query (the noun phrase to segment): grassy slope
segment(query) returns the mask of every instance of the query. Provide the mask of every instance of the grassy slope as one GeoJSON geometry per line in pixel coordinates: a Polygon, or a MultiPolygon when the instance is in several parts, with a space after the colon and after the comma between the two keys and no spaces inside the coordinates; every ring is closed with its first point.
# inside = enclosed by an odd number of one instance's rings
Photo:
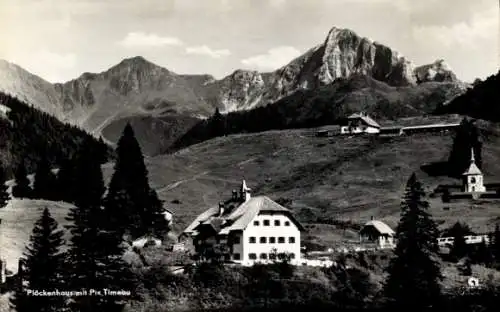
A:
{"type": "Polygon", "coordinates": [[[7,260],[7,269],[17,273],[17,261],[24,251],[24,247],[28,243],[34,224],[40,217],[45,207],[49,208],[50,212],[59,224],[61,228],[68,223],[65,219],[69,210],[72,205],[62,202],[56,202],[41,200],[12,199],[8,205],[0,210],[0,219],[2,219],[2,223],[0,227],[0,253],[1,257],[7,260]]]}
{"type": "MultiPolygon", "coordinates": [[[[355,222],[365,222],[372,216],[386,221],[394,227],[399,219],[399,205],[405,182],[412,172],[416,172],[428,190],[442,183],[456,183],[452,179],[445,177],[430,177],[418,169],[427,162],[446,160],[452,140],[451,136],[429,135],[420,135],[383,140],[364,137],[347,137],[319,138],[314,136],[316,129],[302,129],[223,137],[192,146],[175,154],[146,158],[151,183],[165,201],[168,208],[174,211],[176,231],[182,230],[195,216],[210,206],[218,203],[223,196],[230,196],[232,189],[237,188],[243,177],[256,194],[265,194],[274,199],[285,198],[292,200],[290,207],[306,225],[311,240],[331,247],[343,239],[356,239],[356,232],[350,229],[343,231],[328,223],[334,219],[351,220],[355,222]],[[180,204],[173,204],[172,200],[179,200],[180,204]]],[[[0,218],[4,219],[2,226],[2,256],[14,259],[22,252],[20,248],[26,243],[33,224],[44,206],[48,205],[58,221],[63,224],[70,204],[40,201],[15,200],[7,207],[0,210],[0,218]]],[[[459,219],[468,223],[476,230],[481,231],[491,228],[500,215],[496,203],[478,203],[473,210],[468,202],[446,204],[452,209],[443,211],[444,204],[438,199],[429,198],[435,219],[446,221],[442,226],[450,224],[459,219]]],[[[500,180],[500,168],[498,160],[500,153],[500,129],[492,128],[494,133],[486,139],[483,151],[484,166],[487,183],[500,180]]],[[[105,178],[109,180],[113,165],[109,163],[103,166],[105,178]]],[[[14,261],[9,261],[9,268],[18,264],[14,261]]]]}
{"type": "MultiPolygon", "coordinates": [[[[440,183],[454,183],[458,182],[446,177],[430,177],[420,170],[420,166],[427,163],[447,159],[452,140],[452,136],[428,135],[419,135],[382,140],[363,137],[348,137],[318,138],[314,136],[315,128],[303,130],[275,131],[254,134],[236,135],[214,139],[185,149],[173,155],[166,155],[147,159],[152,184],[174,212],[177,230],[181,230],[198,214],[220,200],[222,196],[230,196],[231,190],[237,187],[241,179],[245,178],[256,194],[265,194],[274,199],[282,197],[292,200],[291,208],[298,214],[300,220],[312,226],[311,232],[319,242],[331,244],[341,233],[332,226],[324,224],[313,226],[318,223],[326,223],[336,218],[364,222],[372,216],[385,220],[394,227],[399,217],[399,205],[406,181],[414,170],[429,191],[440,183]],[[181,204],[172,204],[171,200],[179,200],[181,204]]],[[[477,230],[484,230],[491,227],[500,213],[494,203],[484,203],[471,210],[471,204],[467,202],[448,204],[451,209],[445,211],[440,200],[431,198],[432,210],[437,219],[446,221],[446,225],[461,218],[477,230]]],[[[483,155],[487,183],[496,181],[500,173],[498,162],[499,148],[497,135],[492,135],[486,140],[483,155]]],[[[105,171],[108,176],[111,169],[109,165],[105,171]]]]}

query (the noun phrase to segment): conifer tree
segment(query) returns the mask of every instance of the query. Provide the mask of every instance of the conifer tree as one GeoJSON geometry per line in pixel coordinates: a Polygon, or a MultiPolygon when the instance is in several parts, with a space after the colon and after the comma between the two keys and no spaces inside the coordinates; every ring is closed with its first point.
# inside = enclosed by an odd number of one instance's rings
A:
{"type": "Polygon", "coordinates": [[[154,189],[150,189],[149,193],[148,208],[144,218],[143,228],[145,229],[155,237],[159,238],[164,239],[169,230],[167,220],[165,219],[164,210],[163,206],[164,202],[158,198],[158,196],[154,189]]]}
{"type": "Polygon", "coordinates": [[[26,169],[24,162],[25,161],[21,161],[21,162],[16,169],[15,174],[15,184],[12,189],[12,194],[14,197],[21,198],[31,198],[33,195],[33,191],[30,185],[30,182],[27,176],[28,175],[26,169]]]}
{"type": "Polygon", "coordinates": [[[451,174],[456,175],[461,175],[470,163],[471,155],[471,149],[474,149],[475,163],[481,170],[482,166],[482,155],[481,151],[482,147],[480,132],[474,121],[464,118],[456,131],[451,151],[448,160],[448,164],[451,174]]]}
{"type": "Polygon", "coordinates": [[[22,273],[23,279],[27,282],[26,289],[20,282],[11,303],[17,312],[33,311],[48,312],[58,312],[63,311],[66,305],[66,301],[64,297],[60,296],[41,296],[27,295],[26,290],[50,291],[63,290],[63,264],[64,256],[60,249],[64,245],[63,233],[58,227],[56,220],[52,218],[48,209],[49,208],[45,208],[40,219],[35,224],[30,240],[21,262],[23,263],[22,273]]]}
{"type": "Polygon", "coordinates": [[[457,261],[466,256],[468,251],[468,247],[464,236],[470,234],[465,232],[466,228],[462,229],[460,223],[457,222],[454,226],[453,236],[454,240],[453,241],[453,245],[450,253],[456,262],[457,261]]]}
{"type": "Polygon", "coordinates": [[[217,107],[214,114],[211,119],[212,127],[212,137],[216,137],[225,135],[226,130],[225,127],[225,118],[220,112],[219,108],[217,107]]]}
{"type": "Polygon", "coordinates": [[[105,202],[106,210],[114,220],[111,224],[119,224],[123,228],[134,238],[147,234],[154,234],[157,223],[153,222],[162,211],[161,203],[158,199],[157,194],[150,189],[148,178],[148,174],[140,147],[135,137],[134,132],[130,124],[127,124],[121,137],[118,142],[116,151],[117,157],[105,202]],[[126,194],[129,205],[123,206],[123,195],[126,194]],[[117,212],[111,215],[113,209],[117,212]],[[115,210],[120,207],[121,210],[115,210]]]}
{"type": "Polygon", "coordinates": [[[5,207],[10,199],[10,195],[8,192],[8,188],[6,184],[6,176],[4,168],[2,163],[0,161],[0,208],[1,208],[5,207]]]}
{"type": "Polygon", "coordinates": [[[499,224],[496,224],[494,233],[493,233],[492,237],[491,242],[490,242],[493,255],[497,264],[500,264],[500,228],[499,224]]]}
{"type": "Polygon", "coordinates": [[[72,203],[74,199],[74,190],[75,184],[74,173],[74,161],[71,159],[65,159],[61,164],[57,175],[57,179],[56,183],[57,185],[56,189],[57,195],[57,199],[67,202],[72,203]]]}
{"type": "Polygon", "coordinates": [[[384,292],[390,306],[401,309],[424,311],[438,303],[441,296],[441,291],[439,281],[442,277],[439,265],[435,259],[438,248],[437,240],[438,236],[438,229],[428,212],[429,204],[424,198],[425,194],[422,187],[414,173],[407,182],[405,194],[401,207],[401,218],[397,230],[397,245],[395,251],[395,257],[391,260],[388,270],[389,276],[384,287],[384,292]]]}
{"type": "MultiPolygon", "coordinates": [[[[121,238],[114,233],[102,208],[102,197],[105,190],[100,163],[95,157],[91,144],[84,144],[76,160],[75,173],[76,184],[74,198],[75,207],[70,212],[67,219],[73,223],[68,226],[72,236],[67,262],[67,270],[70,289],[92,289],[101,291],[105,289],[118,290],[130,290],[130,275],[128,267],[122,260],[123,248],[121,238]]],[[[124,298],[115,296],[85,296],[74,298],[71,307],[77,311],[121,311],[124,298]]]]}
{"type": "Polygon", "coordinates": [[[42,155],[37,167],[34,178],[33,189],[34,194],[34,198],[44,199],[51,200],[55,199],[56,195],[55,191],[56,187],[56,178],[55,174],[51,170],[50,164],[44,155],[42,155]]]}

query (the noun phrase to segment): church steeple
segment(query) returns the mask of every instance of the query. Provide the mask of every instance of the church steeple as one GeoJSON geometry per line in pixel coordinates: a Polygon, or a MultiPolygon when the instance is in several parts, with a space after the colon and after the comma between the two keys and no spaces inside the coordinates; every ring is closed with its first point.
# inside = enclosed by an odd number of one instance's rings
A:
{"type": "Polygon", "coordinates": [[[471,153],[470,164],[467,170],[463,173],[464,181],[464,192],[471,193],[478,193],[485,192],[486,189],[483,183],[483,175],[481,171],[475,163],[475,157],[473,148],[471,148],[471,153]]]}

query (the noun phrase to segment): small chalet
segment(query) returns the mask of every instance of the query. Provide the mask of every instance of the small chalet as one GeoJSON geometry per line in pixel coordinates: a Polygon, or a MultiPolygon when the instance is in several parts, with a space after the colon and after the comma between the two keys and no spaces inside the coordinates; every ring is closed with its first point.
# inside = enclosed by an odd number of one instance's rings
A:
{"type": "Polygon", "coordinates": [[[347,125],[341,126],[341,134],[360,134],[364,133],[373,134],[378,134],[381,128],[379,124],[365,113],[361,112],[350,115],[347,119],[347,125]]]}
{"type": "Polygon", "coordinates": [[[378,248],[393,248],[395,245],[395,233],[388,225],[381,221],[375,220],[371,220],[364,225],[360,232],[360,243],[375,243],[378,248]]]}
{"type": "Polygon", "coordinates": [[[184,231],[179,238],[191,238],[198,256],[202,257],[208,246],[223,254],[224,259],[244,265],[251,265],[257,262],[268,263],[288,256],[292,264],[300,263],[301,253],[301,233],[305,228],[295,219],[290,210],[278,204],[266,196],[260,196],[252,197],[249,189],[243,179],[239,192],[234,189],[231,199],[224,201],[200,214],[184,231]]]}

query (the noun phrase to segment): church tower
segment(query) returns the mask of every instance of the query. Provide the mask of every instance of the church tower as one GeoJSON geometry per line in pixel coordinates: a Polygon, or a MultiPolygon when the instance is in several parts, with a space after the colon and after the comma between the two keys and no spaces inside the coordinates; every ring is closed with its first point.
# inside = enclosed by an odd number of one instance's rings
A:
{"type": "Polygon", "coordinates": [[[251,194],[250,193],[251,189],[247,187],[246,182],[247,181],[243,180],[240,189],[240,199],[242,202],[246,202],[251,198],[251,194]]]}
{"type": "Polygon", "coordinates": [[[470,164],[467,170],[463,174],[463,182],[464,192],[471,193],[478,193],[485,192],[486,189],[483,183],[483,175],[481,171],[475,163],[474,149],[472,147],[471,152],[471,157],[470,164]]]}

